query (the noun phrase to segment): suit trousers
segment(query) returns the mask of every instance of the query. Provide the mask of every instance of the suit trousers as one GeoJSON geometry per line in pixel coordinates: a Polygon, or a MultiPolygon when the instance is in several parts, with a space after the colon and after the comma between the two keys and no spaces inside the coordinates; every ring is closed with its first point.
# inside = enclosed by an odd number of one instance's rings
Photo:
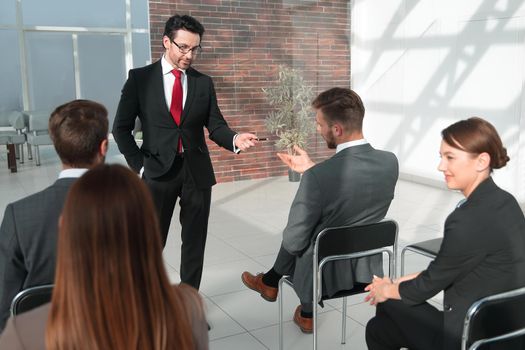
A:
{"type": "Polygon", "coordinates": [[[180,272],[181,282],[188,284],[197,289],[199,288],[202,275],[205,247],[210,209],[211,197],[211,188],[201,189],[196,187],[189,169],[182,155],[176,157],[174,162],[168,173],[159,178],[152,179],[143,177],[150,190],[159,216],[162,245],[166,245],[170,225],[177,198],[179,198],[180,212],[179,220],[182,228],[181,233],[181,257],[180,272]]]}
{"type": "Polygon", "coordinates": [[[366,342],[369,350],[391,350],[406,347],[412,350],[427,350],[442,349],[443,339],[443,313],[428,303],[410,306],[399,300],[389,300],[376,306],[376,316],[370,319],[366,327],[366,342]]]}
{"type": "MultiPolygon", "coordinates": [[[[273,269],[280,275],[289,275],[293,279],[296,261],[296,257],[285,250],[281,244],[276,260],[274,264],[273,269]]],[[[309,313],[313,312],[313,305],[312,300],[306,301],[301,300],[301,305],[302,311],[309,313]]]]}

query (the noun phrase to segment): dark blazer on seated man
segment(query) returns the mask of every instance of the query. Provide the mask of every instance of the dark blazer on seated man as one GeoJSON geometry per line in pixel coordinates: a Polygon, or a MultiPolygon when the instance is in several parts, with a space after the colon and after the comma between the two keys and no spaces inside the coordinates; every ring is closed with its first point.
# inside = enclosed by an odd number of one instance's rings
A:
{"type": "Polygon", "coordinates": [[[10,313],[11,302],[18,292],[29,287],[53,283],[55,267],[58,222],[67,192],[74,181],[88,168],[103,162],[107,149],[108,119],[105,107],[95,102],[83,100],[76,100],[59,107],[51,114],[49,125],[50,134],[57,152],[62,162],[63,169],[55,183],[44,190],[7,205],[0,229],[0,332],[4,327],[10,313]]]}

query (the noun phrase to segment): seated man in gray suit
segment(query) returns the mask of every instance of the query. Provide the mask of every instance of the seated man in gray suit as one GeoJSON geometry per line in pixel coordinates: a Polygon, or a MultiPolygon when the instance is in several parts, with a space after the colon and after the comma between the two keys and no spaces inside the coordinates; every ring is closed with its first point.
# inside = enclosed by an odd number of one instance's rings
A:
{"type": "MultiPolygon", "coordinates": [[[[311,161],[306,152],[297,147],[298,156],[279,154],[280,158],[292,169],[304,173],[290,211],[287,225],[283,232],[283,240],[273,268],[265,274],[252,275],[248,271],[242,274],[242,280],[247,287],[257,292],[268,301],[275,301],[278,293],[278,282],[282,275],[293,275],[294,288],[301,302],[294,313],[294,321],[304,333],[312,333],[312,271],[313,237],[325,228],[345,225],[362,224],[378,222],[384,218],[394,195],[394,191],[398,176],[398,164],[396,156],[392,153],[374,149],[363,137],[362,124],[365,110],[360,98],[353,90],[342,88],[333,88],[321,93],[311,104],[316,111],[317,131],[321,134],[330,149],[336,149],[336,155],[316,165],[311,161]]],[[[372,280],[373,274],[382,275],[382,256],[361,258],[352,262],[342,261],[332,262],[323,275],[325,287],[323,294],[330,296],[343,289],[351,289],[355,283],[366,283],[372,280]]]]}
{"type": "Polygon", "coordinates": [[[6,208],[0,230],[0,331],[4,328],[9,312],[11,301],[18,292],[29,287],[53,283],[54,279],[58,221],[67,192],[72,183],[89,168],[104,162],[108,144],[108,121],[106,108],[98,103],[86,100],[75,100],[56,108],[49,118],[49,133],[62,164],[62,170],[54,184],[39,192],[10,204],[6,208]]]}

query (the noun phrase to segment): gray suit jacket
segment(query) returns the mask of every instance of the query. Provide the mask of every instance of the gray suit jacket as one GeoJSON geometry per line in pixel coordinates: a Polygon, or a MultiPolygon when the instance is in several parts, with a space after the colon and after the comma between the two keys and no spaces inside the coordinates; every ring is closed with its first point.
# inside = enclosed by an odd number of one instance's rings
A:
{"type": "Polygon", "coordinates": [[[57,180],[54,184],[40,192],[34,194],[10,204],[6,207],[3,220],[0,229],[0,331],[4,328],[9,312],[11,301],[18,292],[26,288],[33,286],[53,283],[55,266],[58,224],[58,220],[69,188],[76,178],[63,178],[57,180]]]}
{"type": "MultiPolygon", "coordinates": [[[[385,217],[394,194],[395,185],[398,178],[398,161],[393,153],[377,150],[369,144],[363,144],[342,150],[329,159],[314,166],[304,173],[300,185],[289,214],[288,223],[283,233],[283,248],[292,254],[297,256],[293,280],[296,292],[302,302],[312,302],[312,269],[313,241],[318,233],[325,228],[330,227],[378,222],[385,217]]],[[[352,262],[346,261],[332,262],[323,272],[324,289],[323,294],[331,296],[340,290],[352,288],[354,282],[370,282],[373,274],[382,275],[382,259],[380,255],[369,258],[362,258],[352,262]]]]}

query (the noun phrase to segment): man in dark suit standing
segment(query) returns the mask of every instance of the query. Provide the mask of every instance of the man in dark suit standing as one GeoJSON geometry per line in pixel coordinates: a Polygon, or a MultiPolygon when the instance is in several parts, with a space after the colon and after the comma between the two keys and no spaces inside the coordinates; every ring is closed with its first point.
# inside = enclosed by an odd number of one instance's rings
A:
{"type": "Polygon", "coordinates": [[[62,170],[57,181],[44,190],[10,204],[6,208],[0,230],[0,330],[2,330],[9,315],[10,304],[16,294],[24,289],[34,286],[53,283],[54,279],[58,225],[59,217],[70,185],[89,168],[104,162],[108,144],[108,121],[106,108],[98,103],[86,100],[75,100],[56,108],[49,118],[49,133],[62,164],[62,170]]]}
{"type": "MultiPolygon", "coordinates": [[[[398,176],[398,164],[396,156],[392,153],[374,149],[363,137],[362,124],[365,110],[360,98],[353,90],[342,88],[333,88],[322,93],[313,101],[312,105],[316,111],[317,130],[326,141],[328,148],[336,150],[336,155],[316,165],[311,161],[306,152],[297,147],[298,156],[279,154],[280,158],[292,169],[304,173],[289,214],[287,225],[283,232],[283,241],[272,269],[264,274],[253,275],[248,272],[242,273],[242,280],[247,287],[256,291],[267,301],[276,301],[278,282],[283,275],[292,275],[294,288],[301,302],[295,312],[294,321],[304,333],[311,333],[313,328],[312,319],[313,304],[312,278],[312,267],[313,243],[315,235],[325,228],[378,222],[384,218],[394,195],[394,191],[398,176]]],[[[331,296],[344,289],[351,289],[355,283],[365,283],[371,281],[374,274],[382,275],[382,256],[378,255],[347,261],[329,262],[323,273],[324,294],[331,296]]]]}
{"type": "Polygon", "coordinates": [[[219,109],[212,79],[191,67],[192,63],[201,50],[201,40],[205,29],[194,17],[174,15],[166,21],[163,42],[165,52],[160,60],[148,66],[130,70],[127,80],[123,88],[113,127],[113,134],[119,148],[131,168],[142,175],[152,194],[159,215],[163,245],[166,244],[170,224],[177,198],[180,198],[182,233],[181,262],[180,273],[181,281],[198,289],[201,279],[211,197],[211,188],[216,182],[204,134],[203,127],[207,128],[211,140],[230,151],[239,152],[255,145],[257,136],[249,133],[237,134],[229,128],[219,109]],[[142,124],[143,140],[142,148],[138,147],[131,133],[137,116],[142,124]]]}

